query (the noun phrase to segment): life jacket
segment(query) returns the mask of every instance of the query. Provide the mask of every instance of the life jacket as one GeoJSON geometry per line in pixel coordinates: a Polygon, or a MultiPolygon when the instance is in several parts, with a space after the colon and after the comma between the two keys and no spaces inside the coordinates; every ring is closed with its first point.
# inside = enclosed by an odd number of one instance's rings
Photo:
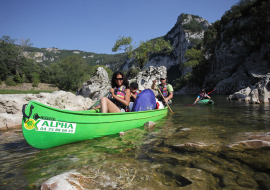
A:
{"type": "Polygon", "coordinates": [[[167,82],[164,87],[163,85],[162,87],[161,83],[158,87],[165,98],[167,97],[169,93],[168,94],[167,86],[167,82]]]}
{"type": "MultiPolygon", "coordinates": [[[[138,90],[133,94],[137,97],[141,91],[138,90]]],[[[134,102],[135,100],[131,94],[130,97],[130,102],[134,102]]]]}
{"type": "MultiPolygon", "coordinates": [[[[114,94],[118,97],[124,100],[125,98],[125,91],[126,87],[123,85],[118,88],[115,87],[114,90],[114,94]]],[[[125,105],[115,99],[116,98],[110,97],[110,100],[115,104],[116,104],[117,107],[125,109],[126,107],[125,105]]]]}
{"type": "Polygon", "coordinates": [[[199,99],[204,100],[202,99],[207,99],[207,94],[199,94],[200,99],[199,97],[199,99]]]}

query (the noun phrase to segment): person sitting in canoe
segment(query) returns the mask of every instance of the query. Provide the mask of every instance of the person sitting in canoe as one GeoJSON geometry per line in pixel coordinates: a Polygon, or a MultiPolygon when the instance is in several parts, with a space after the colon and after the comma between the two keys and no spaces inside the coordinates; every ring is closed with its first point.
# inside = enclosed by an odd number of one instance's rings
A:
{"type": "Polygon", "coordinates": [[[167,84],[166,81],[167,83],[167,77],[164,73],[162,76],[161,74],[160,81],[162,83],[157,86],[156,85],[156,80],[151,81],[153,82],[151,88],[151,89],[158,90],[159,94],[158,93],[157,99],[162,102],[165,106],[167,104],[165,103],[170,104],[172,103],[173,93],[173,88],[171,84],[167,84]],[[160,94],[161,92],[162,94],[162,95],[160,94]]]}
{"type": "Polygon", "coordinates": [[[132,82],[130,85],[131,96],[130,97],[130,102],[134,102],[136,99],[138,95],[141,91],[138,90],[138,83],[136,82],[132,82]]]}
{"type": "Polygon", "coordinates": [[[202,89],[201,93],[198,95],[194,103],[192,104],[195,105],[196,104],[198,100],[208,99],[212,99],[211,98],[208,94],[207,95],[204,89],[202,89]]]}
{"type": "Polygon", "coordinates": [[[110,90],[111,96],[110,94],[109,98],[105,97],[102,97],[100,103],[101,104],[93,109],[96,109],[100,108],[101,113],[110,113],[125,112],[127,106],[129,105],[130,101],[130,94],[129,83],[124,73],[120,71],[116,71],[113,75],[112,77],[111,84],[112,88],[110,90]]]}

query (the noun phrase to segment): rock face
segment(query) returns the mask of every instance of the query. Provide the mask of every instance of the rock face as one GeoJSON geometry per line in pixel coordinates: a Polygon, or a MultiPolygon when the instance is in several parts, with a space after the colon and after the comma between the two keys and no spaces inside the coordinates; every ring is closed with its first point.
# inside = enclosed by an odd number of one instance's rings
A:
{"type": "MultiPolygon", "coordinates": [[[[186,72],[184,71],[186,70],[180,71],[180,67],[182,63],[186,62],[184,55],[187,49],[192,47],[195,45],[194,40],[202,40],[205,30],[212,24],[209,24],[206,20],[202,18],[198,18],[195,16],[187,14],[181,14],[178,18],[176,23],[174,27],[168,32],[164,38],[167,40],[170,40],[171,44],[174,49],[171,54],[170,56],[164,54],[160,55],[155,55],[150,58],[143,68],[144,69],[148,68],[151,66],[157,67],[164,66],[168,69],[173,65],[179,64],[179,72],[186,72]],[[193,21],[199,23],[197,24],[202,26],[202,31],[193,32],[190,30],[185,30],[184,27],[185,24],[188,24],[193,21]]],[[[128,62],[123,66],[123,70],[127,71],[132,65],[131,66],[128,62]]]]}
{"type": "Polygon", "coordinates": [[[83,84],[83,87],[77,93],[77,95],[82,95],[83,97],[87,97],[93,99],[91,100],[95,100],[99,99],[107,93],[111,87],[110,80],[108,77],[108,73],[106,71],[103,67],[99,67],[97,70],[95,75],[83,84]]]}
{"type": "Polygon", "coordinates": [[[70,92],[60,91],[55,91],[51,93],[41,93],[36,95],[32,94],[14,94],[0,95],[0,130],[5,130],[17,128],[21,128],[22,116],[22,106],[28,103],[31,99],[37,101],[55,108],[71,110],[75,111],[82,110],[89,108],[92,103],[91,99],[87,98],[83,98],[82,96],[77,96],[70,92]]]}
{"type": "Polygon", "coordinates": [[[139,90],[150,89],[151,89],[152,81],[152,80],[156,79],[158,85],[160,82],[160,77],[162,74],[166,74],[167,76],[167,68],[165,66],[161,66],[156,68],[152,66],[151,66],[145,70],[142,71],[138,73],[136,77],[129,80],[129,82],[133,82],[135,81],[137,82],[139,86],[139,90]]]}
{"type": "Polygon", "coordinates": [[[228,97],[227,98],[228,100],[232,100],[245,101],[249,102],[252,104],[258,104],[264,102],[262,103],[268,102],[266,103],[270,102],[270,82],[269,77],[270,79],[270,74],[268,74],[260,81],[254,86],[248,87],[236,92],[228,97]]]}
{"type": "MultiPolygon", "coordinates": [[[[258,47],[254,47],[248,44],[254,41],[254,36],[248,34],[255,30],[252,28],[256,26],[257,22],[256,18],[248,16],[249,17],[242,17],[229,21],[227,25],[221,26],[220,39],[217,44],[215,48],[215,52],[213,57],[212,62],[211,74],[205,79],[204,84],[206,86],[211,86],[215,85],[217,89],[216,92],[218,94],[224,94],[233,93],[240,90],[248,87],[252,88],[255,84],[265,77],[269,77],[270,67],[270,50],[269,41],[262,44],[258,47]],[[241,36],[236,36],[238,31],[242,28],[248,28],[246,32],[241,34],[241,36]],[[232,36],[228,36],[229,31],[234,34],[232,36]]],[[[260,31],[261,34],[266,31],[260,31]]],[[[268,30],[268,32],[270,28],[268,24],[268,30]]]]}

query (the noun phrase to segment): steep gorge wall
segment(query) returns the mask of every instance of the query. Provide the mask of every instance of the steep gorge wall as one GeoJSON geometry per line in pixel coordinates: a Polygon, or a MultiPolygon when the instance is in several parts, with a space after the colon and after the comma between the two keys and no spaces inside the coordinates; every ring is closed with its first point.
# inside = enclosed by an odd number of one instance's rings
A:
{"type": "MultiPolygon", "coordinates": [[[[178,18],[176,23],[175,25],[164,37],[165,40],[170,40],[171,44],[174,49],[170,55],[162,54],[160,54],[152,55],[149,60],[144,66],[143,69],[147,69],[151,66],[156,67],[165,66],[168,70],[171,66],[175,65],[179,65],[179,75],[186,72],[184,71],[186,70],[181,71],[180,66],[182,63],[186,62],[186,60],[184,56],[187,49],[188,49],[194,46],[193,40],[202,40],[205,30],[212,24],[210,24],[204,19],[197,16],[186,14],[181,14],[178,18]],[[199,31],[193,32],[189,30],[185,30],[183,26],[184,25],[190,23],[192,20],[197,22],[198,25],[201,25],[203,31],[199,31]]],[[[123,66],[123,70],[126,71],[131,68],[135,64],[130,64],[131,60],[123,66]]]]}
{"type": "Polygon", "coordinates": [[[209,76],[207,76],[204,82],[204,86],[211,86],[211,88],[216,87],[216,94],[227,94],[236,92],[247,87],[251,87],[264,78],[270,73],[270,41],[269,39],[260,43],[254,41],[258,40],[259,36],[250,35],[254,31],[260,35],[266,32],[269,34],[270,30],[269,24],[265,23],[265,28],[257,28],[258,22],[254,17],[240,17],[242,18],[230,20],[226,26],[221,26],[220,39],[215,48],[215,52],[212,57],[211,66],[211,72],[209,76]],[[228,36],[228,31],[232,34],[228,36]],[[258,44],[255,46],[253,42],[258,44]]]}

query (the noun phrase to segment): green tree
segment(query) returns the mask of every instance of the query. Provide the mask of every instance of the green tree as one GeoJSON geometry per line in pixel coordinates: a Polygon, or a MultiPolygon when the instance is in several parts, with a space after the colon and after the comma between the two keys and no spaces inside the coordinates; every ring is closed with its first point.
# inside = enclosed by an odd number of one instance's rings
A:
{"type": "Polygon", "coordinates": [[[70,90],[77,91],[79,87],[83,84],[84,80],[85,82],[89,76],[85,72],[86,66],[87,66],[82,57],[83,56],[72,55],[62,60],[60,66],[62,69],[62,73],[60,76],[61,81],[59,81],[60,87],[64,89],[65,90],[70,90]]]}
{"type": "Polygon", "coordinates": [[[117,52],[119,50],[124,50],[126,54],[127,54],[129,58],[133,58],[136,60],[139,65],[140,69],[142,69],[145,64],[148,60],[150,55],[154,53],[165,53],[170,54],[173,49],[169,41],[167,41],[162,38],[158,38],[144,42],[145,41],[141,41],[138,47],[135,50],[135,45],[132,45],[132,38],[130,37],[121,37],[121,35],[114,45],[112,49],[113,52],[117,52]]]}
{"type": "Polygon", "coordinates": [[[15,70],[15,66],[17,54],[18,50],[15,45],[15,40],[10,38],[9,36],[3,36],[0,40],[0,57],[1,67],[1,71],[3,70],[5,73],[3,77],[5,77],[2,79],[5,79],[9,73],[14,74],[16,74],[15,70]],[[6,68],[9,72],[7,74],[6,72],[6,68]]]}
{"type": "Polygon", "coordinates": [[[192,48],[193,49],[188,49],[185,54],[185,59],[189,60],[188,61],[184,63],[183,64],[182,66],[183,68],[192,67],[192,68],[196,66],[201,62],[205,59],[204,58],[203,53],[199,50],[192,48]]]}
{"type": "Polygon", "coordinates": [[[31,46],[30,39],[26,39],[28,40],[21,39],[20,45],[15,44],[16,40],[14,39],[12,39],[8,36],[3,36],[0,40],[0,58],[6,65],[6,66],[11,73],[14,74],[19,74],[19,68],[22,63],[22,60],[25,58],[23,54],[25,48],[31,46]]]}

